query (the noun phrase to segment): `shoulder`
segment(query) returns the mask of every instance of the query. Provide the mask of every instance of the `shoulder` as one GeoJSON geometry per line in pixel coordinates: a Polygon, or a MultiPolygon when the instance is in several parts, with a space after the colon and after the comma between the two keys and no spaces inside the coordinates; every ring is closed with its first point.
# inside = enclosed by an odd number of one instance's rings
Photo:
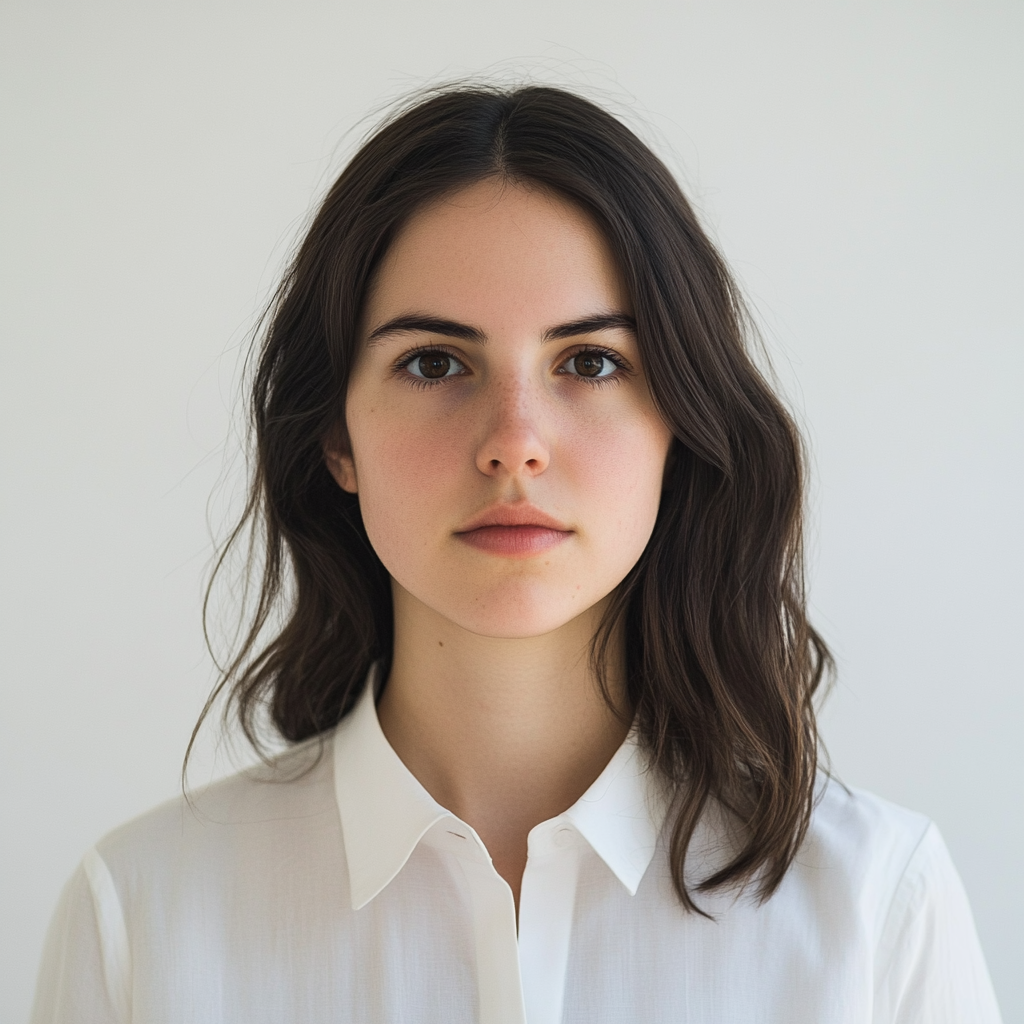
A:
{"type": "Polygon", "coordinates": [[[848,939],[869,948],[878,948],[892,907],[922,849],[939,840],[932,823],[926,816],[901,807],[868,792],[845,786],[833,779],[821,777],[807,834],[780,888],[769,904],[776,903],[776,912],[792,913],[801,907],[800,919],[816,920],[829,930],[847,933],[848,939]]]}
{"type": "Polygon", "coordinates": [[[806,839],[797,860],[832,869],[866,881],[873,879],[880,884],[897,882],[903,875],[916,851],[935,829],[927,816],[897,805],[869,792],[846,786],[835,780],[823,776],[819,782],[816,801],[806,839]]]}
{"type": "Polygon", "coordinates": [[[845,902],[873,947],[875,1020],[956,1024],[968,1020],[982,1024],[998,1024],[1000,1016],[964,887],[937,826],[925,816],[900,807],[871,794],[829,782],[822,792],[805,845],[793,867],[806,874],[808,866],[829,877],[834,886],[833,897],[845,902]]]}
{"type": "Polygon", "coordinates": [[[337,822],[329,734],[292,749],[268,763],[251,767],[194,792],[166,802],[116,828],[97,843],[95,849],[125,898],[142,883],[215,871],[230,872],[265,861],[264,867],[316,833],[330,832],[337,822]]]}

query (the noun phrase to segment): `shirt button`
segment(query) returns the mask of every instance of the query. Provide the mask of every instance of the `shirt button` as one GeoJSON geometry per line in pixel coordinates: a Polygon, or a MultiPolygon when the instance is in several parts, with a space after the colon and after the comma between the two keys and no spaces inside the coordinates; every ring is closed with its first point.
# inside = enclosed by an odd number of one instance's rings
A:
{"type": "Polygon", "coordinates": [[[554,841],[557,846],[564,848],[573,845],[575,841],[574,831],[566,826],[557,830],[554,837],[554,841]]]}

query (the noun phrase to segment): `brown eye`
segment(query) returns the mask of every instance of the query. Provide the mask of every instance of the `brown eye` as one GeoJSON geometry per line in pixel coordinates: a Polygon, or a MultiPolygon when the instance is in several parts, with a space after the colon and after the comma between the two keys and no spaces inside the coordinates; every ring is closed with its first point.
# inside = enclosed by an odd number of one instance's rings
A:
{"type": "Polygon", "coordinates": [[[573,360],[573,368],[578,375],[592,378],[604,375],[605,366],[608,361],[605,357],[596,352],[583,352],[576,355],[573,360]]]}
{"type": "Polygon", "coordinates": [[[466,368],[457,357],[443,350],[428,350],[408,355],[401,361],[400,366],[407,374],[420,380],[440,383],[466,374],[466,368]]]}
{"type": "Polygon", "coordinates": [[[429,379],[436,379],[446,377],[452,369],[452,358],[442,352],[430,352],[419,356],[410,367],[414,375],[429,379]]]}

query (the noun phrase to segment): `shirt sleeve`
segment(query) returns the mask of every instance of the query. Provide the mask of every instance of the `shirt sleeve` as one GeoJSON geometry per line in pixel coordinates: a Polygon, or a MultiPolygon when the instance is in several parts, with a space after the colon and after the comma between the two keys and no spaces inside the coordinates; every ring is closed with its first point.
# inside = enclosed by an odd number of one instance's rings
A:
{"type": "Polygon", "coordinates": [[[892,902],[880,941],[876,987],[876,1021],[894,1024],[1001,1024],[1001,1018],[964,888],[936,826],[930,824],[907,865],[892,902]]]}
{"type": "Polygon", "coordinates": [[[130,999],[131,989],[128,939],[119,899],[108,869],[94,849],[84,859],[63,890],[46,937],[30,1024],[129,1024],[131,1016],[130,999]]]}

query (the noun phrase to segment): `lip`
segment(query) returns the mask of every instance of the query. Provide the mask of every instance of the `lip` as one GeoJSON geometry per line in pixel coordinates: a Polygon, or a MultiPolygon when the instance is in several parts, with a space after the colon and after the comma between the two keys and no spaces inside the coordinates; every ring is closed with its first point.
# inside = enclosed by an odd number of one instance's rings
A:
{"type": "Polygon", "coordinates": [[[492,505],[470,520],[455,533],[461,534],[488,527],[537,527],[567,533],[572,532],[567,526],[528,502],[518,502],[492,505]]]}
{"type": "Polygon", "coordinates": [[[492,506],[473,518],[454,534],[459,540],[479,550],[506,557],[529,557],[551,549],[569,538],[574,531],[528,502],[492,506]]]}

